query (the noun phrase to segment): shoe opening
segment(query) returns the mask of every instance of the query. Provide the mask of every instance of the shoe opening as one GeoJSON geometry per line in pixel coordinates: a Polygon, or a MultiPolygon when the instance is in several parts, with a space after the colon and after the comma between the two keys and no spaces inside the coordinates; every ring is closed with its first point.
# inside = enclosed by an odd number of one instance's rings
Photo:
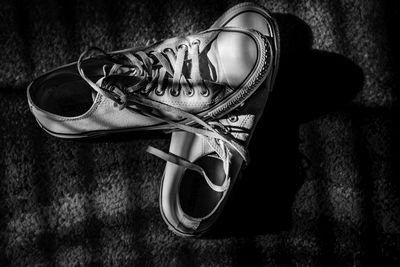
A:
{"type": "Polygon", "coordinates": [[[47,77],[43,77],[43,81],[34,89],[31,96],[34,103],[41,109],[47,112],[62,116],[70,117],[82,115],[89,110],[93,103],[93,90],[87,82],[82,79],[79,75],[71,72],[67,72],[65,73],[56,73],[52,74],[47,77]]]}
{"type": "MultiPolygon", "coordinates": [[[[195,218],[201,218],[210,214],[216,206],[222,197],[223,193],[212,190],[208,185],[205,180],[198,172],[187,170],[182,178],[179,190],[179,197],[182,210],[188,215],[195,218]]],[[[222,160],[218,158],[215,153],[203,157],[196,161],[195,163],[203,168],[210,179],[215,185],[222,185],[225,179],[225,174],[222,160]]]]}
{"type": "MultiPolygon", "coordinates": [[[[76,64],[69,64],[48,73],[37,79],[35,83],[32,86],[29,93],[34,104],[43,110],[60,116],[72,117],[82,115],[90,109],[97,94],[89,84],[82,78],[78,72],[76,64]]],[[[111,62],[105,59],[89,59],[82,62],[82,67],[85,71],[86,75],[94,82],[98,81],[103,75],[103,66],[112,64],[111,62]]]]}

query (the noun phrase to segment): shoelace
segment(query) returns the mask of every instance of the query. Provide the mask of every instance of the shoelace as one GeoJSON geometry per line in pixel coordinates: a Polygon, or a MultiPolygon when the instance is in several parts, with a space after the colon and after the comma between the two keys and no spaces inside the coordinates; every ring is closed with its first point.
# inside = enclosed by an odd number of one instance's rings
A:
{"type": "Polygon", "coordinates": [[[189,97],[197,87],[202,95],[208,94],[208,89],[203,84],[200,73],[199,64],[199,42],[194,42],[191,47],[191,55],[192,61],[190,86],[187,78],[182,73],[185,57],[189,47],[185,45],[180,46],[176,55],[172,49],[164,49],[165,53],[153,52],[147,54],[142,51],[138,51],[133,54],[129,52],[123,53],[124,59],[117,59],[96,47],[87,48],[81,55],[77,63],[78,70],[82,78],[97,92],[113,100],[120,105],[120,109],[126,108],[132,112],[138,112],[171,126],[171,130],[181,130],[204,136],[222,159],[226,176],[223,185],[217,185],[212,182],[201,167],[185,159],[171,153],[162,151],[150,146],[146,151],[165,160],[189,169],[199,172],[214,191],[223,192],[227,190],[230,184],[229,169],[231,153],[228,148],[227,143],[240,154],[247,163],[248,155],[246,148],[235,139],[226,126],[216,121],[207,122],[195,115],[175,107],[150,99],[147,96],[151,90],[155,90],[156,94],[162,94],[164,82],[168,75],[173,77],[171,91],[172,96],[179,94],[179,86],[189,97]],[[104,57],[114,63],[108,73],[104,66],[103,70],[105,77],[100,86],[89,79],[85,74],[82,68],[82,61],[90,51],[96,51],[103,54],[99,57],[104,57]],[[132,77],[140,78],[140,81],[129,87],[124,86],[121,82],[118,87],[113,78],[132,77]],[[177,115],[182,120],[176,121],[152,111],[163,111],[177,115]]]}
{"type": "Polygon", "coordinates": [[[115,62],[107,74],[106,68],[103,68],[105,76],[105,86],[99,87],[94,85],[92,81],[86,77],[81,67],[81,63],[84,57],[92,50],[99,52],[109,59],[113,58],[102,50],[96,47],[89,48],[82,53],[78,61],[78,69],[81,75],[97,92],[107,96],[120,104],[122,109],[126,106],[128,101],[127,95],[138,91],[147,96],[153,89],[158,96],[165,93],[165,81],[172,76],[170,93],[174,96],[178,96],[181,88],[187,96],[192,96],[196,89],[204,96],[208,96],[209,90],[203,83],[200,73],[199,62],[199,42],[196,41],[191,44],[190,49],[191,62],[190,81],[182,74],[186,55],[189,50],[188,45],[183,44],[178,47],[176,55],[173,49],[169,48],[165,49],[163,53],[153,51],[147,54],[142,51],[138,51],[134,54],[127,52],[123,54],[128,64],[115,62]],[[122,76],[133,76],[141,78],[140,82],[132,86],[126,87],[127,92],[120,91],[121,89],[114,85],[113,77],[118,78],[122,76]]]}

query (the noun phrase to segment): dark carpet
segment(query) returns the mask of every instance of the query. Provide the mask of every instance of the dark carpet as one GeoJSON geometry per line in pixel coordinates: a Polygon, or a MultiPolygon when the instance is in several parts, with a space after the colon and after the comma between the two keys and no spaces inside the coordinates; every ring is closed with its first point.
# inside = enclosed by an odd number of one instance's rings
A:
{"type": "Polygon", "coordinates": [[[169,136],[161,133],[134,133],[87,141],[72,141],[57,139],[46,134],[37,125],[28,108],[25,87],[37,76],[53,68],[76,60],[87,45],[95,45],[108,50],[139,46],[169,37],[197,32],[206,28],[227,9],[239,1],[139,1],[117,0],[85,1],[36,1],[2,0],[0,7],[0,266],[295,266],[400,266],[400,144],[398,92],[399,86],[399,42],[396,38],[399,22],[399,2],[374,0],[300,1],[274,0],[258,2],[276,14],[282,35],[282,59],[277,83],[250,147],[252,161],[237,184],[223,215],[210,235],[201,239],[183,239],[170,233],[159,214],[158,193],[164,162],[145,153],[147,145],[168,149],[169,136]]]}

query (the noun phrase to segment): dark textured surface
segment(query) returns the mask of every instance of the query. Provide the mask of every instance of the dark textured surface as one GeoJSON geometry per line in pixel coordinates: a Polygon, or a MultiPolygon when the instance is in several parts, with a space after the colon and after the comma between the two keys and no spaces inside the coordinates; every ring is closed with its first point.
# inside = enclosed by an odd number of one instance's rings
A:
{"type": "Polygon", "coordinates": [[[371,266],[373,261],[379,261],[379,266],[400,266],[400,224],[399,141],[397,96],[399,85],[398,25],[399,9],[396,1],[312,1],[258,1],[276,14],[282,33],[282,64],[277,84],[251,146],[252,162],[235,188],[230,202],[213,235],[199,240],[179,238],[170,233],[159,215],[158,190],[164,163],[143,151],[150,144],[167,150],[169,136],[158,133],[137,133],[87,142],[66,141],[51,137],[40,130],[29,111],[25,95],[26,86],[34,77],[57,66],[76,60],[86,45],[94,45],[110,50],[142,45],[156,40],[206,29],[213,21],[236,1],[100,1],[20,1],[4,0],[0,8],[0,265],[31,266],[75,266],[79,265],[152,266],[371,266]]]}

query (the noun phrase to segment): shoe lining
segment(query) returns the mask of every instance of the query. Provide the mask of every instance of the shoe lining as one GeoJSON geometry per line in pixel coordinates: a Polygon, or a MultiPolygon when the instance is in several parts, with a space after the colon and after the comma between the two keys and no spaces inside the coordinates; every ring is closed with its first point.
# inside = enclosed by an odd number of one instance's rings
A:
{"type": "MultiPolygon", "coordinates": [[[[182,178],[179,190],[179,197],[182,210],[188,215],[195,218],[201,218],[207,216],[215,207],[217,205],[223,194],[219,192],[216,192],[209,187],[203,177],[195,171],[187,170],[182,178]]],[[[222,185],[225,178],[225,174],[223,168],[223,163],[220,159],[210,155],[203,157],[197,161],[195,163],[203,168],[213,183],[218,185],[222,185]]]]}
{"type": "Polygon", "coordinates": [[[61,116],[72,117],[81,115],[90,109],[93,103],[92,93],[93,89],[79,76],[73,73],[65,73],[50,77],[43,82],[37,90],[33,100],[38,107],[48,112],[61,116]]]}

